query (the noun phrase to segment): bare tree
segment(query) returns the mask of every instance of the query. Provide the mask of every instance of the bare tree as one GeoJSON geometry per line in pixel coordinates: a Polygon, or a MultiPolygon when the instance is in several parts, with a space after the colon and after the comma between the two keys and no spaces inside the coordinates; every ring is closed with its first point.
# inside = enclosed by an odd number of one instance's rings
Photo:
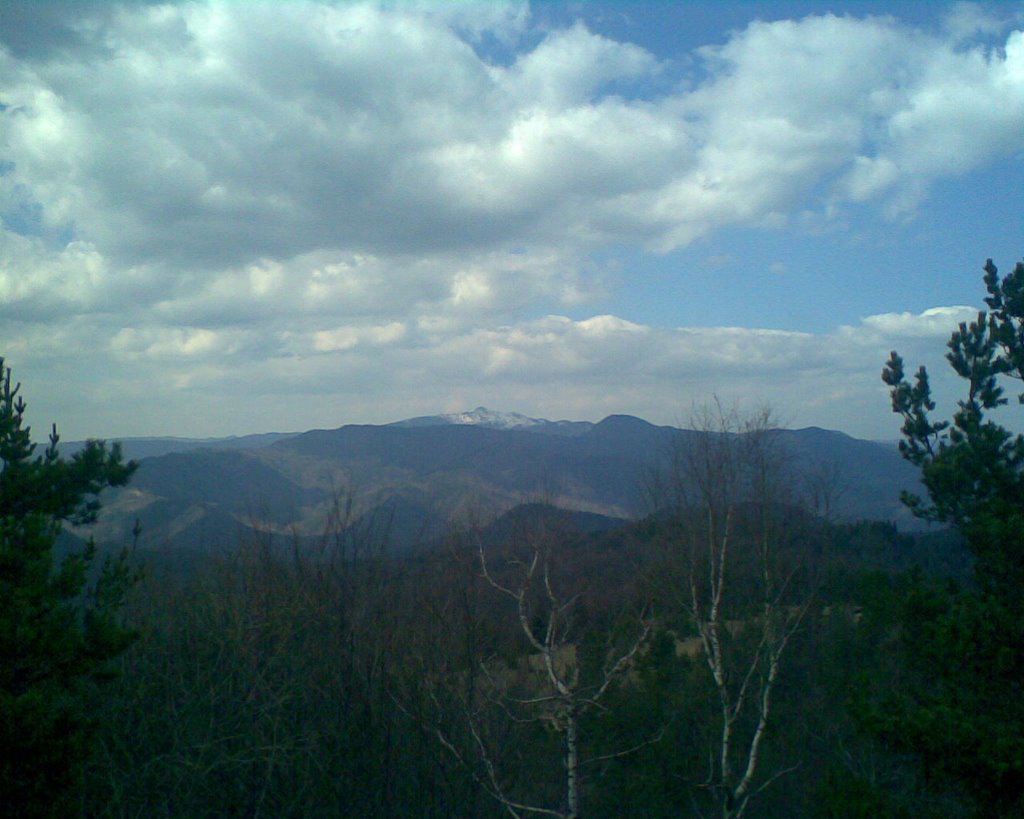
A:
{"type": "MultiPolygon", "coordinates": [[[[586,755],[581,728],[583,718],[594,709],[602,709],[602,699],[616,683],[623,681],[651,631],[652,620],[646,610],[638,612],[628,635],[618,641],[609,636],[604,654],[596,669],[585,669],[580,653],[578,615],[581,593],[564,591],[556,576],[554,547],[561,539],[541,525],[520,536],[522,550],[501,559],[489,558],[482,538],[475,539],[480,574],[485,584],[509,600],[515,630],[526,650],[509,663],[494,656],[477,658],[477,668],[466,670],[479,681],[479,687],[460,700],[468,740],[460,745],[439,723],[431,729],[445,748],[474,776],[479,786],[513,816],[539,815],[576,819],[583,815],[585,765],[630,753],[643,745],[598,756],[586,755]],[[557,799],[541,804],[535,791],[522,797],[507,775],[505,756],[488,735],[495,714],[504,727],[529,725],[546,727],[558,737],[564,770],[557,799]],[[490,708],[492,720],[483,713],[490,708]]],[[[507,745],[507,734],[500,732],[507,745]]]]}
{"type": "Polygon", "coordinates": [[[698,637],[702,656],[716,693],[717,727],[709,757],[709,771],[703,784],[711,793],[723,819],[744,817],[753,796],[796,766],[762,771],[763,754],[783,657],[809,606],[806,585],[797,592],[795,580],[801,567],[792,550],[784,554],[787,537],[800,519],[790,496],[793,485],[771,411],[766,408],[746,418],[715,400],[692,417],[693,432],[686,434],[673,457],[669,487],[676,524],[675,547],[681,555],[680,602],[698,637]]]}
{"type": "Polygon", "coordinates": [[[834,458],[820,458],[812,461],[802,470],[804,489],[808,503],[814,512],[827,521],[832,521],[837,507],[845,494],[847,487],[843,478],[843,470],[839,461],[834,458]]]}

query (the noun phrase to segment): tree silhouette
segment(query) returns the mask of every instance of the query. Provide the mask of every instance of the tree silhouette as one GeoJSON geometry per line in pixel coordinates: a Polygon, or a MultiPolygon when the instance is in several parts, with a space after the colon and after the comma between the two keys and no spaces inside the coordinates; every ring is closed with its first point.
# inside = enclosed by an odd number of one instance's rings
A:
{"type": "Polygon", "coordinates": [[[904,617],[905,649],[914,684],[898,698],[881,703],[874,722],[879,733],[897,747],[917,753],[931,782],[953,783],[967,793],[982,816],[1024,816],[1024,562],[1024,436],[1012,433],[994,420],[993,413],[1008,404],[1003,385],[1006,378],[1024,380],[1024,262],[1002,281],[991,259],[985,264],[986,306],[973,323],[962,322],[949,338],[947,360],[967,388],[951,420],[936,421],[927,370],[921,366],[912,383],[906,379],[902,358],[893,351],[881,377],[891,389],[893,411],[903,417],[901,453],[920,468],[928,499],[906,494],[903,501],[921,518],[952,524],[962,532],[975,559],[976,588],[954,594],[922,587],[908,597],[904,617]]]}
{"type": "Polygon", "coordinates": [[[83,765],[87,757],[90,732],[90,705],[103,678],[109,674],[108,663],[129,645],[132,634],[118,621],[119,608],[132,579],[126,552],[97,564],[95,544],[90,540],[81,550],[56,560],[55,548],[63,523],[84,524],[94,522],[100,506],[97,496],[105,487],[125,485],[136,465],[123,462],[119,446],[92,440],[70,460],[60,458],[55,424],[44,452],[38,456],[24,418],[26,406],[0,357],[0,745],[4,750],[0,764],[0,790],[4,810],[9,816],[69,816],[78,813],[83,765]]]}

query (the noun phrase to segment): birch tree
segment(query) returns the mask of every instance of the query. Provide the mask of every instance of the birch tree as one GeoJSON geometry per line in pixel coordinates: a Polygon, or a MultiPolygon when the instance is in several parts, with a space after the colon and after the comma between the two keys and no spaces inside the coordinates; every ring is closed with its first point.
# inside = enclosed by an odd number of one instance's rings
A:
{"type": "Polygon", "coordinates": [[[434,732],[442,744],[466,768],[472,770],[479,785],[513,818],[534,815],[576,819],[584,815],[586,766],[632,752],[634,747],[603,754],[588,753],[583,721],[588,715],[603,708],[602,701],[615,684],[622,682],[650,634],[653,620],[645,610],[633,617],[622,640],[609,634],[603,654],[595,668],[588,668],[581,655],[582,630],[577,623],[582,593],[567,591],[555,572],[556,549],[566,541],[541,525],[519,533],[523,551],[500,560],[489,556],[482,540],[477,538],[476,551],[483,583],[507,601],[520,647],[517,657],[510,665],[494,656],[481,658],[472,673],[478,675],[480,702],[462,701],[469,742],[461,748],[445,730],[435,726],[434,732]],[[543,727],[557,736],[562,766],[557,798],[545,803],[527,789],[516,787],[497,744],[489,740],[485,707],[507,725],[543,727]]]}
{"type": "Polygon", "coordinates": [[[783,553],[794,508],[787,495],[793,483],[786,474],[786,463],[770,409],[745,418],[715,401],[694,417],[690,432],[674,454],[670,488],[683,573],[678,579],[681,605],[699,641],[698,661],[705,665],[714,689],[717,715],[712,746],[708,750],[708,771],[703,783],[723,819],[741,819],[755,796],[795,766],[764,770],[764,752],[773,715],[773,703],[785,653],[808,608],[807,591],[795,589],[800,563],[783,553]]]}

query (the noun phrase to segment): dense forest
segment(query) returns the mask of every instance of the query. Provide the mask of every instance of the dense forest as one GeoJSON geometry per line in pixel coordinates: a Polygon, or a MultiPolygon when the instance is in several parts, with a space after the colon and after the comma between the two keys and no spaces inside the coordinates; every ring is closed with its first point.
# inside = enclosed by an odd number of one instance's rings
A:
{"type": "MultiPolygon", "coordinates": [[[[527,816],[526,805],[559,815],[620,816],[742,815],[726,812],[727,792],[746,766],[768,669],[755,666],[764,607],[755,566],[737,567],[723,607],[721,637],[727,673],[737,677],[753,670],[749,701],[736,714],[732,781],[722,773],[721,705],[680,580],[685,568],[673,553],[675,521],[648,520],[614,534],[586,535],[565,528],[565,517],[549,507],[529,504],[481,531],[456,533],[432,554],[392,561],[358,532],[340,531],[326,537],[321,555],[304,556],[273,540],[242,543],[234,555],[215,559],[183,577],[167,566],[152,566],[131,595],[125,619],[139,637],[116,664],[117,678],[105,688],[86,782],[88,815],[375,816],[527,816]],[[576,812],[570,812],[566,781],[565,702],[578,706],[579,779],[576,812]],[[579,678],[568,699],[559,698],[543,662],[548,644],[561,678],[579,678]],[[492,585],[481,569],[481,544],[491,579],[502,588],[526,592],[527,624],[539,646],[524,632],[516,601],[492,585]],[[642,644],[597,701],[605,677],[648,630],[642,644]],[[539,548],[543,569],[527,577],[539,548]]],[[[869,707],[905,674],[900,623],[917,596],[943,592],[929,580],[896,571],[922,542],[883,524],[833,526],[801,519],[801,532],[785,548],[818,552],[782,596],[772,623],[785,628],[798,608],[803,616],[782,657],[748,814],[759,816],[950,816],[957,796],[934,789],[920,767],[871,729],[869,707]]],[[[931,547],[961,560],[959,540],[932,538],[931,547]]],[[[737,533],[737,552],[750,543],[737,533]]]]}
{"type": "Polygon", "coordinates": [[[97,550],[93,545],[53,562],[60,525],[95,519],[98,492],[132,478],[117,449],[95,443],[65,462],[58,456],[56,429],[42,456],[29,442],[24,405],[6,370],[0,404],[0,593],[0,711],[5,756],[0,781],[7,809],[20,816],[468,817],[472,816],[977,817],[1024,815],[1021,577],[1024,441],[985,419],[1004,400],[997,378],[1024,375],[1024,343],[1019,326],[1024,264],[1002,282],[989,264],[989,311],[950,339],[950,360],[969,388],[952,423],[934,422],[926,372],[910,383],[895,352],[883,374],[904,427],[903,455],[920,467],[929,498],[905,498],[934,528],[911,536],[884,522],[838,523],[828,517],[827,491],[809,495],[782,448],[770,413],[745,417],[712,402],[693,423],[698,432],[650,482],[651,514],[614,530],[588,531],[581,518],[539,501],[520,505],[496,519],[462,522],[424,551],[394,555],[386,519],[354,521],[344,495],[318,543],[249,533],[230,548],[183,566],[167,555],[97,550]]]}

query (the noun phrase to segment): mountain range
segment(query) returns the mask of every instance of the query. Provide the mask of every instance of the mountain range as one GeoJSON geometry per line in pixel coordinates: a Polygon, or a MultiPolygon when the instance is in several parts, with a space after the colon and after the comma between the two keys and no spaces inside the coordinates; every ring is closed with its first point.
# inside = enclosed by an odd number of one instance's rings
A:
{"type": "MultiPolygon", "coordinates": [[[[544,420],[480,408],[469,412],[414,418],[387,425],[347,425],[336,429],[212,439],[141,438],[121,441],[126,457],[139,460],[139,467],[128,487],[104,495],[104,510],[92,533],[103,543],[128,543],[136,519],[141,525],[140,548],[207,550],[232,549],[247,532],[310,542],[339,527],[359,523],[386,529],[394,551],[402,552],[435,539],[460,522],[490,520],[524,502],[540,501],[591,515],[591,525],[636,518],[654,510],[645,490],[683,437],[702,433],[651,424],[633,416],[612,415],[598,423],[544,420]]],[[[827,483],[831,515],[840,520],[872,519],[893,521],[907,529],[916,523],[899,501],[900,491],[919,489],[918,472],[900,457],[894,445],[856,439],[836,431],[810,428],[778,431],[809,492],[827,483]]],[[[75,452],[81,443],[61,444],[64,454],[75,452]]]]}

